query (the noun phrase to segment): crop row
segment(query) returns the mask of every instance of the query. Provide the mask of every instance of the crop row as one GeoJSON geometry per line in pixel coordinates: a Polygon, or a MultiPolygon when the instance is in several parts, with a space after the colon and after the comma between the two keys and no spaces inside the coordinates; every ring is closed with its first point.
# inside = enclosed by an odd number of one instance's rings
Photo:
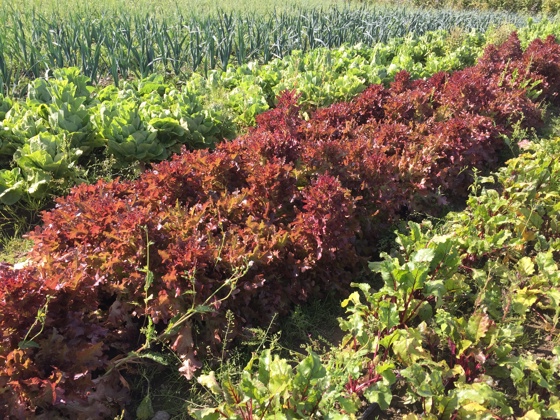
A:
{"type": "MultiPolygon", "coordinates": [[[[275,105],[276,98],[283,90],[295,90],[300,96],[298,102],[304,112],[342,100],[349,100],[373,83],[389,83],[400,70],[407,70],[413,78],[425,77],[437,72],[455,70],[472,64],[482,51],[485,37],[474,32],[449,35],[441,31],[418,37],[394,39],[386,44],[378,44],[372,48],[361,46],[314,50],[305,54],[297,52],[282,60],[275,60],[265,65],[250,64],[222,71],[210,71],[207,78],[195,73],[180,89],[163,82],[163,76],[155,76],[135,82],[122,82],[120,87],[92,88],[88,78],[74,69],[58,70],[48,79],[36,79],[29,85],[26,100],[19,100],[0,96],[0,208],[4,222],[13,220],[12,205],[18,202],[26,209],[38,211],[47,203],[50,196],[63,194],[71,186],[85,181],[90,182],[113,173],[165,159],[185,145],[190,149],[214,147],[217,142],[234,136],[243,128],[254,124],[255,116],[275,105]]],[[[542,23],[528,27],[520,33],[524,41],[554,30],[555,24],[542,23]]]]}
{"type": "Polygon", "coordinates": [[[21,199],[26,208],[54,193],[62,193],[68,187],[86,180],[95,180],[94,168],[112,158],[112,166],[116,169],[165,159],[184,145],[191,149],[214,146],[220,140],[233,137],[239,129],[253,124],[256,115],[275,105],[276,96],[285,89],[295,89],[300,95],[299,103],[306,111],[341,100],[348,100],[373,83],[390,81],[399,70],[406,69],[416,78],[441,70],[450,70],[471,64],[482,49],[483,37],[474,33],[466,35],[453,47],[446,47],[446,37],[441,31],[420,37],[394,40],[387,44],[379,44],[372,48],[360,47],[342,47],[336,50],[320,49],[306,54],[296,53],[282,60],[275,60],[265,65],[244,65],[224,72],[212,71],[207,78],[195,74],[179,89],[163,82],[161,75],[134,82],[123,82],[120,87],[92,88],[89,79],[74,69],[56,70],[49,79],[36,79],[29,86],[26,100],[19,100],[0,96],[0,203],[8,207],[21,199]]]}
{"type": "Polygon", "coordinates": [[[155,72],[164,73],[170,72],[181,77],[188,73],[202,69],[204,73],[211,69],[219,68],[224,69],[233,61],[240,65],[255,60],[265,63],[275,58],[282,58],[295,50],[307,51],[319,47],[338,47],[344,44],[354,45],[360,42],[371,45],[411,33],[419,35],[439,29],[449,30],[456,27],[483,32],[491,25],[510,23],[520,27],[526,24],[526,19],[513,14],[482,12],[466,12],[446,11],[331,8],[327,10],[304,10],[299,13],[281,12],[264,15],[258,14],[251,15],[229,12],[202,17],[195,15],[160,18],[125,13],[113,15],[94,15],[76,13],[64,18],[56,14],[44,15],[34,11],[22,12],[5,8],[0,17],[0,93],[7,91],[23,77],[38,78],[48,70],[66,67],[79,67],[84,75],[96,82],[108,76],[117,84],[120,79],[133,75],[144,78],[155,72]]]}
{"type": "Polygon", "coordinates": [[[219,144],[215,149],[185,152],[155,166],[135,181],[113,181],[75,187],[69,196],[58,199],[56,209],[43,215],[44,225],[29,235],[35,243],[25,266],[15,269],[5,263],[0,271],[2,350],[0,365],[4,410],[17,417],[41,413],[94,418],[111,416],[126,403],[128,394],[119,373],[144,356],[155,343],[167,344],[181,361],[180,371],[188,378],[193,378],[205,353],[218,350],[227,309],[236,317],[230,335],[235,337],[242,325],[265,323],[277,312],[285,313],[292,305],[333,289],[344,295],[350,280],[357,275],[389,226],[414,210],[437,212],[445,201],[466,197],[472,168],[494,169],[514,126],[535,127],[541,123],[540,102],[559,104],[560,47],[552,38],[533,41],[524,52],[514,34],[501,47],[489,46],[477,65],[451,74],[439,73],[426,80],[411,81],[406,71],[398,74],[389,88],[374,84],[351,102],[339,103],[313,113],[308,120],[301,118],[294,94],[284,93],[276,108],[257,117],[257,127],[236,140],[219,144]]]}

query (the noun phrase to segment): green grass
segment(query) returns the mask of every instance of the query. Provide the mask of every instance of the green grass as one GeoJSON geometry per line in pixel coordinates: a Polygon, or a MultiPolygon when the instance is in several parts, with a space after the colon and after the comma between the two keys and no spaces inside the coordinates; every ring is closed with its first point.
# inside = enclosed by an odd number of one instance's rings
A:
{"type": "Polygon", "coordinates": [[[303,305],[296,306],[291,314],[283,319],[279,324],[281,333],[278,342],[278,347],[284,349],[301,353],[305,353],[304,348],[311,348],[316,352],[321,353],[334,346],[338,345],[343,335],[338,322],[337,318],[344,315],[344,310],[340,305],[340,297],[328,296],[323,299],[310,301],[303,305]]]}
{"type": "Polygon", "coordinates": [[[15,237],[4,237],[0,238],[0,263],[4,263],[15,264],[20,263],[24,261],[27,253],[31,248],[33,244],[32,240],[28,240],[17,236],[15,237]]]}

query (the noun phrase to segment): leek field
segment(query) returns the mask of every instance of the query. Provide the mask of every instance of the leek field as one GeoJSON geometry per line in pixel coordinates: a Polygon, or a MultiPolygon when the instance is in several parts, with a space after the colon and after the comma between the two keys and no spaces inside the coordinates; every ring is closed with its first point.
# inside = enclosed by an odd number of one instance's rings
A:
{"type": "Polygon", "coordinates": [[[459,27],[465,30],[486,31],[489,27],[509,23],[523,27],[527,22],[527,18],[509,13],[440,10],[369,8],[363,6],[318,4],[314,5],[287,4],[282,6],[263,5],[258,8],[237,7],[233,4],[219,9],[202,5],[149,3],[139,4],[132,14],[125,3],[119,3],[95,6],[80,6],[79,2],[67,4],[51,3],[51,7],[31,3],[27,5],[1,7],[0,19],[3,23],[0,35],[0,92],[14,92],[22,78],[36,78],[59,67],[77,67],[95,83],[106,79],[117,84],[120,78],[143,77],[157,73],[183,78],[193,71],[206,72],[215,68],[224,69],[230,64],[242,65],[252,61],[266,63],[275,58],[282,58],[296,50],[306,51],[321,47],[333,48],[346,44],[353,45],[359,42],[370,45],[411,34],[421,35],[429,31],[459,27]]]}

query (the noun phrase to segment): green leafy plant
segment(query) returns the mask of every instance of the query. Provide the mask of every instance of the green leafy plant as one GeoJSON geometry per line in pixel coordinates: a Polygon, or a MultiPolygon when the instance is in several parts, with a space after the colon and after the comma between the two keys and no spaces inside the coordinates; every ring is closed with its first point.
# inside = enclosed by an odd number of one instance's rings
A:
{"type": "MultiPolygon", "coordinates": [[[[254,357],[245,368],[238,385],[226,380],[221,385],[217,382],[214,372],[197,377],[198,382],[224,401],[218,407],[202,409],[191,410],[191,414],[197,419],[204,420],[211,420],[223,418],[232,419],[272,418],[280,416],[284,418],[303,419],[317,418],[323,407],[336,395],[326,369],[317,355],[311,352],[293,368],[286,359],[282,359],[272,353],[271,348],[261,352],[258,358],[254,357]]],[[[350,414],[338,414],[327,418],[338,419],[350,419],[356,417],[350,414]]],[[[346,401],[345,408],[355,412],[356,408],[346,401]]],[[[343,400],[339,395],[334,399],[343,400]]]]}

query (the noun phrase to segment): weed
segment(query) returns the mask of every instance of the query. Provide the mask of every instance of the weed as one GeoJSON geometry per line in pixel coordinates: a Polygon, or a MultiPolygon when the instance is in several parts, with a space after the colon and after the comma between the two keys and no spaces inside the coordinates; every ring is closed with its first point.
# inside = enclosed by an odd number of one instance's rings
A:
{"type": "Polygon", "coordinates": [[[8,237],[0,238],[0,262],[3,262],[11,264],[16,264],[25,261],[28,252],[31,248],[33,244],[33,241],[19,237],[8,237]]]}

